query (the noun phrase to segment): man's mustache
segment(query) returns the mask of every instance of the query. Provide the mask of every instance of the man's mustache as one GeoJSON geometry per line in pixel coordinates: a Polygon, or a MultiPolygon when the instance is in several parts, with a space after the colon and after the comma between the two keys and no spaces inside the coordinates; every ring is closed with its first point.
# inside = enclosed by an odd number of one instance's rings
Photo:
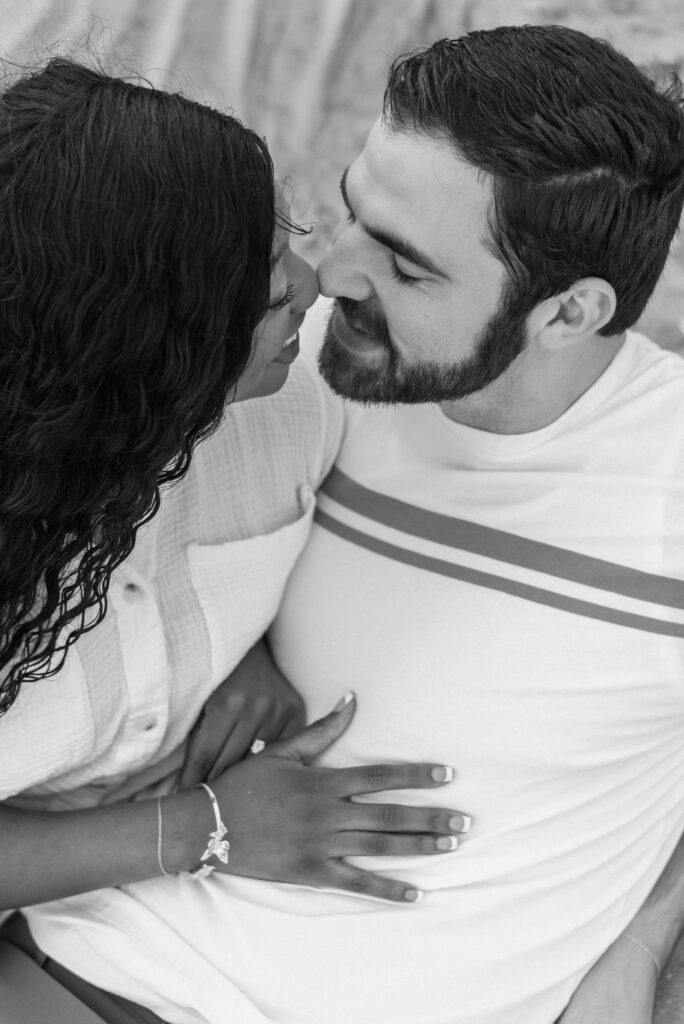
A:
{"type": "Polygon", "coordinates": [[[346,319],[352,327],[369,334],[382,342],[385,348],[390,352],[393,347],[385,317],[378,309],[374,300],[355,301],[342,296],[335,299],[336,303],[346,319]]]}

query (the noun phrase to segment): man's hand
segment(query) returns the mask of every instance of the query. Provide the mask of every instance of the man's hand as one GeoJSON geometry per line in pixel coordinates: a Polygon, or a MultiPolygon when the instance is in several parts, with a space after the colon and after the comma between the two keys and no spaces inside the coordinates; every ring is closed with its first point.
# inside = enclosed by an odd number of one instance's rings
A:
{"type": "Polygon", "coordinates": [[[188,788],[201,782],[211,782],[229,767],[244,758],[255,738],[267,743],[292,736],[305,725],[305,707],[300,696],[275,666],[263,638],[248,653],[231,674],[210,696],[189,736],[185,760],[180,779],[180,788],[188,788]]]}
{"type": "Polygon", "coordinates": [[[625,937],[621,935],[590,970],[578,987],[557,1024],[651,1024],[657,979],[657,970],[647,953],[625,937]]]}

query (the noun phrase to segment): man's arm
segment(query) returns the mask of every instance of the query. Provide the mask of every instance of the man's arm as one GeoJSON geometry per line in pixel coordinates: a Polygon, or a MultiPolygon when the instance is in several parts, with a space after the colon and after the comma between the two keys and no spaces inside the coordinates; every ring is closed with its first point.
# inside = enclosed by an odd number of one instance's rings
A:
{"type": "Polygon", "coordinates": [[[683,836],[651,893],[637,914],[584,978],[557,1024],[640,1024],[651,1024],[658,976],[670,957],[684,928],[684,840],[683,836]]]}

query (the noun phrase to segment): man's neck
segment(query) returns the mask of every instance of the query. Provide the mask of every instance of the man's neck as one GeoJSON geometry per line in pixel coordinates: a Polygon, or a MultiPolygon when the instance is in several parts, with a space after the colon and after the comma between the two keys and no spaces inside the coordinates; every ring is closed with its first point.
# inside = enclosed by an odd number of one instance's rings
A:
{"type": "Polygon", "coordinates": [[[465,398],[440,404],[441,411],[451,420],[473,428],[492,433],[517,434],[535,431],[552,424],[577,401],[602,375],[623,345],[625,333],[610,337],[594,336],[582,345],[553,352],[530,348],[525,349],[504,374],[483,390],[465,398]]]}

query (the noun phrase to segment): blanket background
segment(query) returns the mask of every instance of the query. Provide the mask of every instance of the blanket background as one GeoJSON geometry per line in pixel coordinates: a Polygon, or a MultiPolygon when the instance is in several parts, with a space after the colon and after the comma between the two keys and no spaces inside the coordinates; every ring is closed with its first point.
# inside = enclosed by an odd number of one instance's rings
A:
{"type": "MultiPolygon", "coordinates": [[[[437,38],[504,23],[557,22],[606,37],[640,64],[656,73],[669,67],[684,68],[684,7],[679,0],[475,0],[93,0],[0,0],[0,47],[12,60],[25,65],[57,52],[85,53],[89,48],[103,55],[109,67],[126,73],[142,71],[152,83],[232,111],[267,138],[282,178],[290,176],[295,189],[294,215],[316,227],[314,234],[298,244],[302,253],[315,262],[326,247],[341,211],[337,185],[341,171],[361,149],[367,130],[379,112],[386,68],[394,56],[437,38]]],[[[665,277],[644,319],[643,329],[663,345],[684,350],[684,245],[677,244],[665,277]]]]}

